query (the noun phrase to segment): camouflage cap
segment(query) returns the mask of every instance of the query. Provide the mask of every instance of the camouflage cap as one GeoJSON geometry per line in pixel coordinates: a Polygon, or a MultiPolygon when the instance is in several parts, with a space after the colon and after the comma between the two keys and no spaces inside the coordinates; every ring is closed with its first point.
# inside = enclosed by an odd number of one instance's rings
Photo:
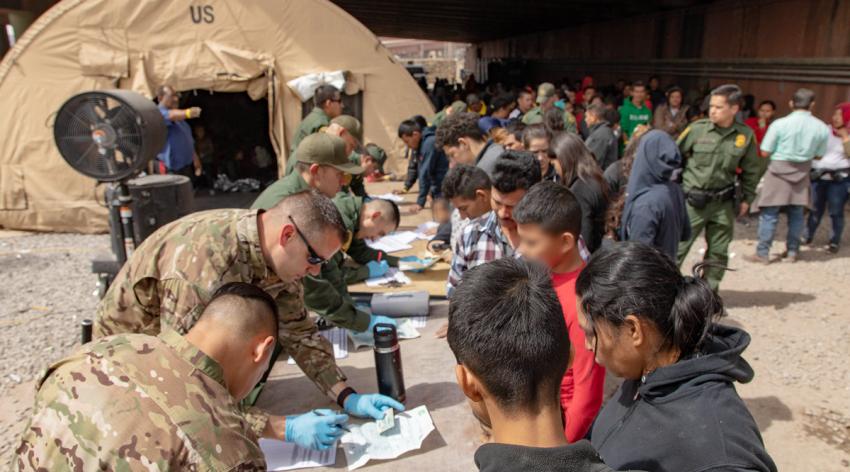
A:
{"type": "Polygon", "coordinates": [[[555,96],[555,87],[552,83],[544,82],[539,85],[537,92],[537,98],[536,100],[537,104],[541,104],[550,98],[555,96]]]}
{"type": "Polygon", "coordinates": [[[345,141],[341,138],[325,133],[314,133],[304,138],[298,146],[296,150],[296,154],[298,162],[312,163],[331,166],[341,171],[352,174],[362,174],[363,168],[350,162],[345,151],[345,141]]]}
{"type": "Polygon", "coordinates": [[[339,115],[331,120],[331,124],[338,124],[347,130],[349,134],[356,138],[358,142],[362,142],[363,138],[362,125],[358,119],[349,115],[339,115]]]}

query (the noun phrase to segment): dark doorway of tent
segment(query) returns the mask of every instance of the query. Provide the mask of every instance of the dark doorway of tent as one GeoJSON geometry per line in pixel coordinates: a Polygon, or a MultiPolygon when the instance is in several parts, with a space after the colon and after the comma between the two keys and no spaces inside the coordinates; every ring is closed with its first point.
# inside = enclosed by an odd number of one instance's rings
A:
{"type": "Polygon", "coordinates": [[[189,90],[181,93],[180,108],[200,107],[202,111],[200,118],[188,121],[192,129],[196,151],[202,163],[203,169],[202,175],[193,179],[196,210],[227,207],[249,207],[260,191],[278,178],[277,158],[269,137],[269,122],[268,101],[265,97],[254,101],[244,92],[233,93],[215,92],[204,90],[189,90]]]}

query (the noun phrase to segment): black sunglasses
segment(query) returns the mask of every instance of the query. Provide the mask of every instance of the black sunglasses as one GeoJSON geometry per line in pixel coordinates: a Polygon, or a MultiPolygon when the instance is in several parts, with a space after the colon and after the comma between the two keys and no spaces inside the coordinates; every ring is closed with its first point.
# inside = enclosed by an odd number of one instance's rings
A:
{"type": "Polygon", "coordinates": [[[309,243],[303,233],[302,233],[292,217],[288,215],[288,217],[292,223],[297,233],[306,246],[308,251],[308,255],[307,260],[309,264],[314,265],[324,265],[328,262],[325,258],[320,257],[309,243]]]}

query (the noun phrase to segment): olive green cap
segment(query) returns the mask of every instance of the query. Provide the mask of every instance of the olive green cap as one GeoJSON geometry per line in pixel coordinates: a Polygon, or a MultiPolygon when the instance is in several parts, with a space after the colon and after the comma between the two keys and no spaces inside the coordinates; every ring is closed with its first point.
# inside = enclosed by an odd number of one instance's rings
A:
{"type": "Polygon", "coordinates": [[[342,138],[325,133],[319,132],[310,135],[304,138],[297,147],[295,154],[297,158],[298,162],[312,163],[331,166],[341,171],[352,174],[362,174],[363,168],[350,162],[345,151],[345,142],[342,138]]]}
{"type": "Polygon", "coordinates": [[[537,98],[536,100],[537,104],[542,104],[547,100],[555,95],[555,87],[552,83],[544,82],[539,85],[537,93],[537,98]]]}
{"type": "Polygon", "coordinates": [[[331,120],[331,124],[338,124],[348,131],[349,134],[356,138],[358,142],[362,142],[363,138],[362,125],[358,119],[349,115],[339,115],[331,120]]]}
{"type": "Polygon", "coordinates": [[[372,157],[378,165],[379,169],[383,174],[384,170],[383,166],[387,159],[387,155],[384,149],[373,143],[369,143],[371,144],[366,145],[365,149],[368,155],[372,157]]]}

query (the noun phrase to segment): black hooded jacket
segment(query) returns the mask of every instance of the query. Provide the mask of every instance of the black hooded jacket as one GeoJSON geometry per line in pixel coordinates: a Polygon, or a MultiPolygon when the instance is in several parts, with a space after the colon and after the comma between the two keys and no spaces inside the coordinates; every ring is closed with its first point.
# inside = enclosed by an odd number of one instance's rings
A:
{"type": "Polygon", "coordinates": [[[691,229],[685,204],[684,194],[679,184],[671,181],[672,174],[681,168],[682,160],[678,147],[666,132],[652,130],[642,137],[632,166],[626,191],[626,198],[621,223],[621,241],[640,241],[655,247],[676,260],[679,242],[689,240],[691,233],[691,229]]]}
{"type": "Polygon", "coordinates": [[[607,465],[614,469],[639,469],[657,472],[758,471],[775,472],[777,467],[766,451],[755,421],[735,389],[734,382],[748,383],[754,376],[752,368],[740,355],[750,343],[750,336],[738,328],[716,325],[707,339],[700,355],[695,355],[654,371],[641,380],[627,380],[599,414],[592,430],[592,443],[607,465]]]}

